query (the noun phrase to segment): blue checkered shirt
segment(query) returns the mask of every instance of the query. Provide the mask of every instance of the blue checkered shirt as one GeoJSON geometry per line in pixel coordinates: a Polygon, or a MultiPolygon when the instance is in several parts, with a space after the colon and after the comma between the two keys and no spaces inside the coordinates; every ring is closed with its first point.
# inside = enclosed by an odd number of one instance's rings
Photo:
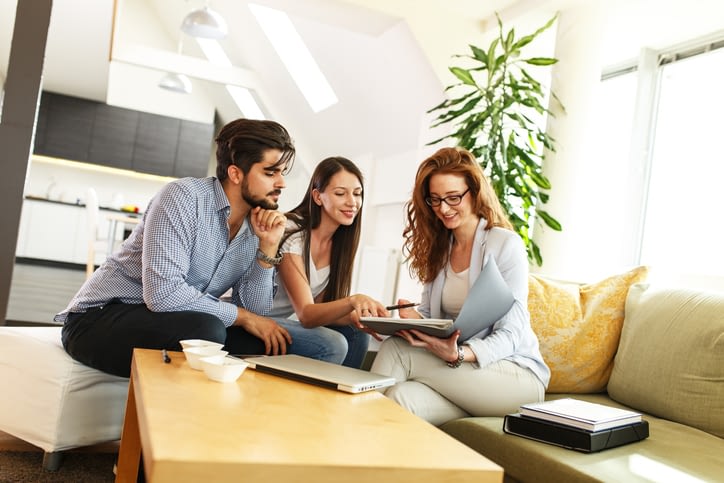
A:
{"type": "Polygon", "coordinates": [[[263,268],[255,261],[259,240],[246,220],[233,240],[229,242],[228,218],[230,213],[230,205],[219,181],[215,177],[204,178],[184,178],[169,183],[152,199],[141,221],[118,251],[108,258],[84,284],[65,310],[55,316],[56,322],[65,322],[69,313],[84,312],[91,308],[106,305],[110,300],[130,304],[144,304],[154,312],[195,311],[213,314],[223,321],[227,327],[232,325],[237,316],[237,306],[261,315],[270,313],[276,288],[273,268],[263,268]],[[231,303],[218,299],[232,287],[231,303]]]}

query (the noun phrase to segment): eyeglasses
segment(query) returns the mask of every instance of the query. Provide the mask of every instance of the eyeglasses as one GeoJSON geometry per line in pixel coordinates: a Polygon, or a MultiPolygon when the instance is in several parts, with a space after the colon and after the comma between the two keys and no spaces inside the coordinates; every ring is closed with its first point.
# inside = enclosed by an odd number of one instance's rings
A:
{"type": "Polygon", "coordinates": [[[469,188],[462,193],[458,195],[451,195],[441,198],[433,197],[429,197],[425,198],[425,203],[432,207],[438,207],[444,202],[449,206],[455,206],[459,205],[462,201],[463,197],[469,192],[469,188]]]}

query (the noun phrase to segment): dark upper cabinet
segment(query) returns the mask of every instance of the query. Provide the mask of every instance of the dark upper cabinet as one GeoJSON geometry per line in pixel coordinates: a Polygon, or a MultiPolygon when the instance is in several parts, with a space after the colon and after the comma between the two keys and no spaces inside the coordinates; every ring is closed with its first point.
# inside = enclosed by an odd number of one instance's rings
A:
{"type": "Polygon", "coordinates": [[[43,93],[41,103],[46,102],[44,134],[43,153],[50,156],[80,161],[87,161],[96,107],[96,102],[83,99],[53,94],[43,93]]]}
{"type": "Polygon", "coordinates": [[[167,176],[173,176],[173,165],[175,160],[179,136],[180,119],[176,119],[149,113],[140,113],[132,164],[133,170],[148,173],[167,176]]]}
{"type": "Polygon", "coordinates": [[[35,138],[34,153],[164,176],[181,177],[189,176],[202,177],[206,175],[211,152],[214,125],[189,121],[116,107],[101,103],[43,91],[37,120],[35,138]]]}
{"type": "Polygon", "coordinates": [[[207,175],[210,156],[212,149],[213,124],[207,124],[184,120],[181,120],[179,139],[174,168],[174,172],[173,176],[178,177],[190,176],[195,177],[203,177],[207,175]]]}
{"type": "Polygon", "coordinates": [[[38,110],[36,125],[34,136],[34,151],[39,153],[44,151],[47,128],[47,115],[48,107],[47,102],[42,102],[42,96],[46,95],[44,92],[41,96],[41,101],[38,110]]]}
{"type": "Polygon", "coordinates": [[[99,103],[96,108],[95,119],[90,144],[88,160],[96,164],[126,169],[132,169],[132,163],[139,119],[139,112],[127,109],[123,109],[99,103]]]}

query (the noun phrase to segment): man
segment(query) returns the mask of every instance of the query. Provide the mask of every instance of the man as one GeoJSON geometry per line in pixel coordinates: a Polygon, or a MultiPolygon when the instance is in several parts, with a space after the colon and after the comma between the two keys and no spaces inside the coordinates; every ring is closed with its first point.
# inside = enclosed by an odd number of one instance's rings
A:
{"type": "Polygon", "coordinates": [[[180,350],[179,340],[199,338],[224,343],[229,353],[284,354],[293,339],[288,330],[263,315],[271,311],[274,289],[274,266],[281,260],[276,256],[286,223],[286,217],[277,210],[280,193],[285,186],[283,175],[292,167],[295,153],[293,143],[285,128],[275,122],[239,119],[224,126],[217,137],[217,177],[180,179],[167,184],[151,201],[139,224],[117,253],[111,255],[85,283],[64,311],[56,315],[55,320],[63,323],[62,342],[67,352],[79,362],[111,374],[129,377],[133,347],[180,350]],[[219,298],[232,289],[230,302],[219,298]]]}

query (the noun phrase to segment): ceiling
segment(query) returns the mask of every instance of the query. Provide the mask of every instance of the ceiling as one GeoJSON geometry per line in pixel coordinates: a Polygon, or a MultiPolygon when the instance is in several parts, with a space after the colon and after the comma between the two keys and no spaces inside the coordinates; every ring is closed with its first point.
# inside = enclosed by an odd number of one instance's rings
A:
{"type": "MultiPolygon", "coordinates": [[[[235,67],[223,69],[208,64],[191,38],[181,35],[178,27],[187,11],[207,3],[203,0],[54,0],[44,71],[43,89],[171,116],[211,122],[217,114],[223,123],[242,115],[221,83],[230,80],[253,89],[268,118],[281,122],[293,134],[306,172],[319,160],[329,155],[383,159],[416,150],[430,138],[425,111],[442,100],[444,85],[452,81],[447,71],[452,54],[465,52],[468,43],[480,43],[494,26],[494,12],[499,12],[504,21],[536,14],[534,29],[558,9],[589,8],[593,0],[255,0],[259,4],[286,11],[333,88],[340,102],[318,113],[313,113],[251,14],[246,0],[210,0],[210,5],[227,19],[231,34],[220,42],[235,67]],[[156,84],[166,69],[191,74],[195,90],[190,96],[160,90],[156,84]],[[181,56],[177,52],[179,37],[184,41],[181,56]]],[[[611,0],[604,3],[603,62],[611,64],[636,57],[641,46],[661,48],[722,29],[719,20],[724,17],[724,3],[717,0],[611,0]]],[[[16,0],[0,0],[0,83],[5,77],[16,0]]]]}

